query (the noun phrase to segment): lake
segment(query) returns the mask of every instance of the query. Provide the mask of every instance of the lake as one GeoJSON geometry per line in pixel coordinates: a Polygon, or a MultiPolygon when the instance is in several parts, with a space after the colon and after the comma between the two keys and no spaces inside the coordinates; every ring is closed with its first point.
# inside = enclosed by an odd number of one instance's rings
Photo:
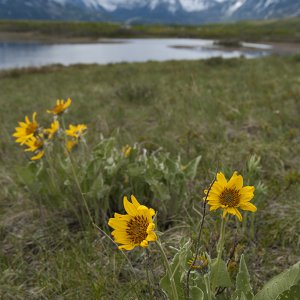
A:
{"type": "Polygon", "coordinates": [[[253,58],[268,55],[270,46],[258,44],[249,44],[245,43],[243,48],[235,49],[222,49],[214,46],[214,41],[210,40],[191,39],[112,39],[101,43],[81,44],[48,44],[36,42],[0,42],[0,69],[5,69],[29,67],[36,67],[54,64],[72,65],[73,64],[93,64],[91,63],[103,64],[125,62],[163,61],[170,60],[191,60],[206,59],[214,57],[232,58],[243,55],[247,58],[253,58]]]}

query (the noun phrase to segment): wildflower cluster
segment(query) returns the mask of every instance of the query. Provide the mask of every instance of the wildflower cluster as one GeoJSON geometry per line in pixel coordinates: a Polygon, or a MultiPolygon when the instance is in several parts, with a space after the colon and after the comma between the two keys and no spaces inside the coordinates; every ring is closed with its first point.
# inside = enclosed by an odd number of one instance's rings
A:
{"type": "Polygon", "coordinates": [[[51,110],[47,110],[48,113],[53,115],[53,117],[49,127],[41,127],[37,120],[37,114],[35,111],[32,115],[32,120],[27,115],[24,122],[18,122],[19,126],[15,128],[16,132],[12,135],[16,138],[16,142],[25,147],[24,152],[30,152],[34,155],[29,158],[33,161],[40,160],[44,156],[47,145],[51,144],[57,136],[62,139],[66,148],[69,152],[76,146],[81,138],[87,130],[87,126],[83,124],[75,125],[70,124],[69,129],[61,128],[61,124],[64,124],[59,119],[65,113],[72,102],[70,98],[66,101],[62,100],[57,100],[56,105],[51,110]]]}
{"type": "MultiPolygon", "coordinates": [[[[229,214],[236,216],[239,221],[242,221],[242,215],[238,209],[254,212],[258,209],[250,202],[254,196],[254,186],[243,186],[243,177],[235,171],[228,182],[223,173],[219,172],[210,187],[204,191],[205,197],[204,196],[205,204],[209,204],[211,212],[220,208],[222,209],[221,219],[222,218],[219,241],[217,247],[217,258],[211,259],[209,254],[205,252],[200,253],[200,249],[197,242],[196,246],[196,251],[192,259],[191,243],[187,243],[180,248],[170,264],[162,246],[155,231],[155,225],[153,219],[155,215],[155,211],[151,208],[141,205],[132,194],[130,203],[125,195],[123,201],[124,207],[127,214],[123,215],[115,213],[114,218],[109,218],[108,225],[114,229],[112,235],[120,250],[131,250],[137,247],[147,248],[150,242],[155,242],[163,260],[166,268],[166,274],[160,281],[161,287],[170,299],[181,299],[185,293],[186,299],[212,299],[210,295],[217,295],[227,287],[231,287],[230,268],[233,265],[227,264],[222,258],[222,254],[224,246],[226,217],[229,214]],[[191,273],[198,276],[204,276],[197,280],[193,280],[194,283],[198,282],[199,285],[190,286],[190,277],[191,273]],[[174,278],[186,278],[186,287],[185,292],[182,288],[183,285],[175,282],[174,278]],[[182,267],[181,259],[185,260],[185,266],[182,267]]],[[[128,145],[121,149],[125,157],[129,156],[131,149],[128,145]]],[[[201,234],[199,234],[199,241],[201,234]]]]}
{"type": "MultiPolygon", "coordinates": [[[[109,219],[108,225],[115,229],[112,234],[116,242],[125,245],[119,247],[119,249],[130,250],[137,246],[148,247],[148,241],[156,241],[156,236],[153,231],[155,227],[152,218],[155,214],[153,209],[140,204],[132,194],[131,199],[132,203],[128,201],[127,197],[124,197],[123,202],[127,215],[121,215],[115,212],[115,217],[109,219]]],[[[223,218],[225,218],[228,213],[237,216],[238,220],[242,222],[242,216],[238,209],[246,210],[254,212],[258,209],[249,201],[254,197],[254,186],[247,186],[243,187],[243,177],[235,172],[234,173],[228,182],[222,172],[218,172],[216,180],[211,187],[210,190],[204,190],[205,195],[204,200],[208,202],[211,211],[219,208],[223,209],[223,218]]],[[[197,262],[206,260],[204,255],[200,256],[197,256],[197,262]]],[[[125,146],[126,148],[122,149],[125,156],[130,146],[125,146]]],[[[193,268],[204,264],[205,263],[197,264],[197,266],[193,265],[193,268]]]]}
{"type": "MultiPolygon", "coordinates": [[[[132,181],[138,186],[137,190],[140,195],[150,195],[154,200],[151,206],[158,207],[157,212],[152,208],[142,204],[133,196],[123,198],[124,214],[116,213],[108,220],[108,224],[113,230],[111,234],[119,250],[147,249],[147,260],[159,253],[165,268],[165,275],[158,281],[162,293],[169,299],[205,300],[216,299],[221,295],[222,299],[267,299],[270,291],[274,294],[273,299],[290,292],[289,288],[296,285],[290,281],[282,290],[271,288],[272,280],[255,297],[250,282],[250,277],[244,257],[238,253],[236,241],[231,251],[224,251],[229,243],[225,234],[227,225],[232,219],[243,222],[242,211],[256,212],[257,208],[251,201],[254,197],[255,186],[244,186],[244,178],[235,171],[228,181],[222,172],[218,172],[210,187],[204,190],[202,219],[195,244],[191,239],[182,238],[176,246],[168,248],[170,252],[176,252],[172,259],[165,253],[163,240],[164,234],[157,231],[156,219],[157,213],[160,221],[179,212],[183,208],[182,203],[178,203],[171,197],[172,193],[181,199],[189,196],[187,187],[189,182],[195,178],[200,156],[183,166],[179,156],[177,160],[172,160],[168,154],[149,153],[137,144],[131,146],[117,147],[114,138],[105,139],[103,138],[90,155],[90,160],[82,166],[77,166],[81,176],[76,176],[76,168],[71,159],[64,161],[62,176],[72,174],[82,197],[82,204],[78,205],[78,197],[72,197],[76,203],[73,207],[81,207],[82,211],[86,210],[92,223],[97,229],[106,234],[97,224],[104,224],[107,214],[123,205],[109,202],[113,196],[122,192],[132,190],[132,181]],[[221,225],[215,250],[200,243],[207,205],[210,211],[222,211],[219,215],[221,225]],[[147,194],[140,192],[149,189],[147,194]],[[68,164],[72,164],[72,168],[68,168],[68,164]],[[151,250],[156,246],[156,252],[151,250]]],[[[67,154],[82,140],[87,128],[85,124],[69,125],[65,129],[63,115],[73,101],[69,100],[57,100],[56,105],[47,112],[53,116],[48,128],[41,127],[37,120],[37,112],[33,113],[30,119],[27,115],[24,122],[20,122],[13,135],[21,146],[25,146],[24,151],[33,153],[30,160],[40,160],[48,151],[47,147],[60,139],[67,154]]],[[[159,286],[154,271],[151,277],[148,273],[149,297],[156,299],[156,291],[152,287],[159,286]]],[[[73,193],[73,186],[71,180],[65,180],[63,189],[73,193]]],[[[60,178],[50,173],[53,186],[59,188],[60,178]]],[[[299,274],[299,263],[286,272],[299,274]]],[[[283,287],[286,275],[280,275],[276,279],[283,287]]],[[[257,160],[252,159],[249,169],[254,171],[257,160]]],[[[249,220],[246,216],[242,226],[248,226],[249,220]]],[[[259,193],[259,185],[256,183],[256,197],[259,193]]]]}

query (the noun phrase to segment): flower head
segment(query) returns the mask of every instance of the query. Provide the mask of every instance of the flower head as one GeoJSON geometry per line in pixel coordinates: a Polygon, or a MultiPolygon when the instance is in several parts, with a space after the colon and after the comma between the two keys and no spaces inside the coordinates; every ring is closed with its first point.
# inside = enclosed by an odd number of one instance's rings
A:
{"type": "Polygon", "coordinates": [[[124,154],[125,158],[128,158],[132,150],[132,146],[131,148],[128,144],[122,147],[122,153],[124,154]]]}
{"type": "Polygon", "coordinates": [[[33,136],[28,139],[25,144],[28,148],[24,150],[27,151],[33,152],[43,147],[44,142],[42,136],[43,135],[38,135],[40,136],[33,136]]]}
{"type": "Polygon", "coordinates": [[[49,139],[52,139],[59,129],[60,126],[58,121],[56,120],[55,120],[51,123],[50,128],[47,128],[43,130],[44,135],[49,139]]]}
{"type": "Polygon", "coordinates": [[[192,266],[192,270],[193,269],[202,274],[202,273],[206,273],[208,269],[208,259],[207,259],[205,254],[201,255],[198,255],[195,261],[195,263],[194,260],[195,259],[190,259],[188,262],[189,265],[192,266]],[[194,263],[193,265],[193,261],[194,263]]]}
{"type": "Polygon", "coordinates": [[[78,140],[76,139],[68,139],[66,142],[66,147],[68,152],[71,152],[74,147],[78,144],[78,140]]]}
{"type": "Polygon", "coordinates": [[[127,214],[123,215],[115,213],[114,218],[109,219],[108,225],[114,229],[112,235],[116,243],[123,244],[118,248],[121,250],[131,250],[136,247],[140,246],[145,248],[148,247],[150,241],[156,241],[157,237],[154,231],[155,225],[152,219],[156,212],[152,209],[140,204],[132,194],[131,198],[131,202],[127,199],[126,195],[123,199],[124,207],[127,214]]]}
{"type": "Polygon", "coordinates": [[[208,193],[207,197],[208,203],[210,206],[210,211],[215,210],[219,208],[223,208],[223,217],[225,217],[227,213],[231,214],[236,215],[240,222],[242,220],[242,216],[238,209],[238,208],[249,211],[255,212],[257,209],[250,201],[254,196],[254,186],[243,186],[243,177],[236,172],[235,171],[231,178],[228,182],[222,172],[218,172],[216,181],[213,184],[209,192],[206,190],[203,192],[206,194],[208,193]]]}
{"type": "Polygon", "coordinates": [[[38,124],[36,120],[36,112],[34,112],[32,116],[32,120],[31,122],[27,115],[25,118],[25,122],[19,122],[19,127],[15,127],[16,131],[13,135],[16,139],[16,142],[21,144],[22,145],[31,137],[35,135],[37,133],[39,125],[38,124]]]}
{"type": "Polygon", "coordinates": [[[70,137],[76,138],[77,139],[81,137],[86,131],[87,130],[87,126],[85,124],[81,124],[75,125],[70,124],[69,127],[69,129],[65,130],[66,135],[70,137]]]}
{"type": "Polygon", "coordinates": [[[38,160],[44,156],[44,152],[43,147],[44,143],[42,135],[37,135],[39,136],[33,136],[28,139],[25,144],[28,148],[24,150],[27,152],[29,151],[31,152],[35,152],[35,154],[32,158],[31,156],[31,160],[38,160]]]}
{"type": "Polygon", "coordinates": [[[38,151],[38,152],[35,156],[31,157],[31,160],[34,161],[41,159],[44,155],[44,150],[40,150],[42,151],[38,151]]]}
{"type": "Polygon", "coordinates": [[[55,115],[59,115],[66,111],[67,108],[71,105],[72,101],[69,97],[66,102],[63,100],[59,100],[59,98],[56,102],[56,104],[51,110],[47,110],[48,113],[51,113],[55,115]]]}

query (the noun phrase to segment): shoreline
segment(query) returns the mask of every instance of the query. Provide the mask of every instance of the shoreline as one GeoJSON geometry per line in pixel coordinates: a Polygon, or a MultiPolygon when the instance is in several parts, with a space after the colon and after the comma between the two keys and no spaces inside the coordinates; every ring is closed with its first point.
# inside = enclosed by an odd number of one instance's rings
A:
{"type": "Polygon", "coordinates": [[[98,38],[92,37],[65,37],[53,36],[37,34],[33,32],[20,33],[14,32],[0,32],[0,42],[14,42],[31,43],[54,44],[95,44],[102,43],[117,44],[124,43],[123,38],[114,38],[96,37],[98,38]]]}
{"type": "MultiPolygon", "coordinates": [[[[37,34],[33,32],[20,33],[14,32],[0,32],[0,42],[14,42],[31,43],[54,44],[116,44],[127,43],[126,39],[135,38],[143,38],[148,39],[155,38],[159,39],[176,38],[174,37],[154,37],[150,36],[146,37],[141,36],[141,37],[116,38],[98,37],[67,37],[53,36],[37,34]]],[[[269,51],[273,54],[282,55],[292,55],[300,52],[300,43],[294,42],[276,42],[264,41],[259,40],[252,43],[257,44],[262,44],[272,47],[269,49],[261,49],[264,51],[269,51]]],[[[211,49],[220,49],[224,51],[231,51],[235,50],[242,49],[250,51],[257,51],[259,48],[242,46],[240,47],[227,47],[220,45],[218,46],[212,46],[211,49]]],[[[192,49],[196,46],[186,45],[181,45],[179,46],[175,45],[171,47],[177,48],[181,48],[192,49]]],[[[220,39],[216,39],[186,37],[188,39],[195,39],[220,41],[220,39]]],[[[179,39],[182,37],[178,37],[179,39]]]]}

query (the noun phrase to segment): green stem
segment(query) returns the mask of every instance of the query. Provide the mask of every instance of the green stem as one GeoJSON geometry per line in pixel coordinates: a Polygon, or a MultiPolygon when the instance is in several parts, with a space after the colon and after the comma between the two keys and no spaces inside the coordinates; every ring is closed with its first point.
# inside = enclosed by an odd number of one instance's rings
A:
{"type": "Polygon", "coordinates": [[[156,243],[160,251],[162,259],[163,259],[170,281],[173,295],[173,298],[171,299],[178,300],[178,296],[176,287],[175,282],[174,280],[172,271],[169,263],[167,257],[161,244],[158,240],[156,243]]]}
{"type": "Polygon", "coordinates": [[[149,271],[151,270],[150,265],[150,253],[148,249],[146,247],[146,272],[148,284],[150,296],[150,299],[154,299],[153,296],[154,295],[153,288],[151,283],[149,271]]]}
{"type": "MultiPolygon", "coordinates": [[[[224,217],[220,217],[222,218],[220,230],[220,235],[219,240],[217,246],[217,252],[216,267],[217,273],[219,270],[220,262],[222,259],[222,254],[224,246],[225,230],[225,226],[226,220],[224,217]]],[[[215,285],[215,280],[211,282],[212,288],[212,290],[214,290],[216,286],[215,285]]]]}
{"type": "Polygon", "coordinates": [[[44,157],[45,157],[48,167],[49,165],[49,170],[48,175],[50,175],[51,181],[53,188],[53,189],[57,189],[57,186],[54,178],[56,178],[54,172],[53,164],[53,160],[51,159],[51,155],[50,155],[48,147],[45,147],[44,151],[45,151],[44,157]]]}
{"type": "MultiPolygon", "coordinates": [[[[73,176],[77,187],[83,201],[84,206],[88,214],[90,221],[92,225],[95,225],[91,212],[88,206],[87,201],[83,192],[81,188],[81,186],[73,163],[73,159],[71,154],[66,148],[66,152],[68,156],[70,163],[73,176]]],[[[66,145],[67,139],[65,132],[66,129],[64,119],[62,115],[61,120],[62,126],[64,133],[64,137],[65,143],[66,145]]]]}
{"type": "Polygon", "coordinates": [[[217,261],[219,262],[221,258],[224,246],[225,234],[225,225],[226,221],[224,217],[222,217],[221,225],[220,230],[220,236],[217,246],[217,253],[218,253],[217,257],[217,261]]]}
{"type": "Polygon", "coordinates": [[[210,279],[207,274],[206,276],[205,274],[204,278],[206,289],[207,290],[208,300],[211,300],[212,298],[211,290],[210,285],[210,279]]]}

